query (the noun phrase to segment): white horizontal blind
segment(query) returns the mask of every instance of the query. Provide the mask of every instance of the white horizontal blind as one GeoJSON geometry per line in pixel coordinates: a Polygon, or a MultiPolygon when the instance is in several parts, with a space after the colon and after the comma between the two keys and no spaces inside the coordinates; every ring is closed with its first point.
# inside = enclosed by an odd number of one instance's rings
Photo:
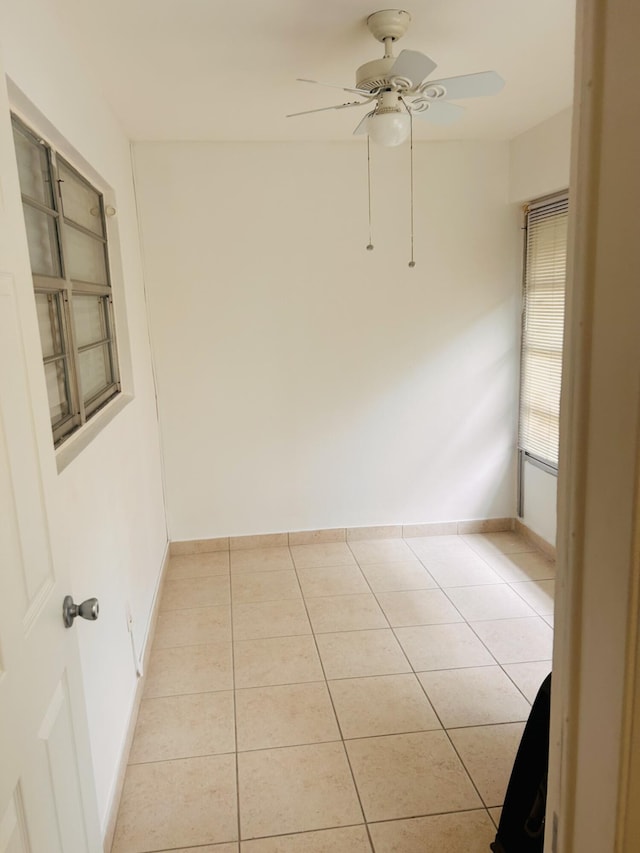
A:
{"type": "Polygon", "coordinates": [[[519,435],[520,449],[556,468],[558,463],[559,417],[566,276],[568,198],[564,197],[545,204],[533,206],[527,213],[524,288],[519,435]]]}

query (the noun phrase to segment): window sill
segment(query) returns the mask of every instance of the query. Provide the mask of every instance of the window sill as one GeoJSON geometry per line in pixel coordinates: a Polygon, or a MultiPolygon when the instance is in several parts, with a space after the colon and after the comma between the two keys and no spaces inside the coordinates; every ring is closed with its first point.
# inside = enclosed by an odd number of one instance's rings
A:
{"type": "Polygon", "coordinates": [[[56,452],[56,462],[58,474],[62,472],[97,436],[133,399],[132,395],[120,393],[97,414],[80,430],[70,437],[56,452]]]}

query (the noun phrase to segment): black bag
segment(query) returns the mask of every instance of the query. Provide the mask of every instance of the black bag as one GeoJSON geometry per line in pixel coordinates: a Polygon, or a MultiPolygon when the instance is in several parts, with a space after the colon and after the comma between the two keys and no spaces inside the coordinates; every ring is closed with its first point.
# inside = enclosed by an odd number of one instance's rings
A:
{"type": "Polygon", "coordinates": [[[551,673],[543,682],[535,698],[517,753],[507,789],[496,838],[489,848],[495,853],[543,853],[548,769],[550,713],[551,673]]]}

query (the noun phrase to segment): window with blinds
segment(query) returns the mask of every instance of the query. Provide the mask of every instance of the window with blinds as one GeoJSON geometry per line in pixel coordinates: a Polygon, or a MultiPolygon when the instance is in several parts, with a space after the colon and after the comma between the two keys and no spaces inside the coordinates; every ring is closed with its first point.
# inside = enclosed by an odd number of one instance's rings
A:
{"type": "Polygon", "coordinates": [[[559,420],[566,276],[568,197],[564,196],[550,201],[530,205],[526,215],[526,232],[522,337],[520,412],[519,422],[519,448],[528,456],[556,469],[558,464],[559,420]]]}

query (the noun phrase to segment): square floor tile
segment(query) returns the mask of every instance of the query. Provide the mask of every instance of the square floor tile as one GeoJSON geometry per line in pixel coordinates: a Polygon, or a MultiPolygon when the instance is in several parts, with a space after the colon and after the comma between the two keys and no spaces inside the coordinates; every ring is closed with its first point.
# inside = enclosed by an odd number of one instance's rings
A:
{"type": "Polygon", "coordinates": [[[448,729],[454,727],[471,726],[527,720],[530,710],[530,705],[500,667],[492,666],[423,672],[418,676],[444,727],[448,729]]]}
{"type": "Polygon", "coordinates": [[[436,582],[417,559],[395,563],[367,564],[361,568],[373,592],[379,592],[421,589],[432,589],[437,587],[436,582]]]}
{"type": "Polygon", "coordinates": [[[296,568],[300,569],[326,567],[342,565],[355,565],[355,559],[346,542],[335,542],[333,543],[322,543],[307,545],[295,545],[290,548],[296,568]]]}
{"type": "Polygon", "coordinates": [[[422,560],[459,557],[463,559],[471,554],[476,554],[464,541],[462,537],[457,535],[444,535],[440,536],[431,536],[411,538],[406,540],[407,544],[416,555],[422,560]]]}
{"type": "Polygon", "coordinates": [[[471,621],[534,616],[535,612],[506,583],[488,585],[447,588],[447,595],[466,620],[471,621]]]}
{"type": "Polygon", "coordinates": [[[288,547],[270,547],[235,550],[230,553],[230,564],[232,573],[271,571],[292,570],[293,566],[290,552],[288,547]]]}
{"type": "Polygon", "coordinates": [[[318,634],[316,639],[327,679],[349,678],[361,676],[382,675],[409,672],[410,667],[391,629],[372,630],[318,634]]]}
{"type": "Polygon", "coordinates": [[[491,555],[499,553],[508,554],[527,552],[535,552],[537,548],[516,532],[505,531],[501,532],[476,534],[464,534],[462,537],[464,541],[478,553],[482,555],[491,555]]]}
{"type": "Polygon", "coordinates": [[[324,676],[313,637],[294,636],[251,640],[244,640],[235,642],[235,683],[237,688],[265,686],[296,683],[322,680],[324,676]]]}
{"type": "Polygon", "coordinates": [[[487,809],[495,826],[497,831],[502,813],[502,807],[496,807],[487,809]]]}
{"type": "Polygon", "coordinates": [[[219,642],[205,645],[176,647],[152,650],[144,693],[144,698],[151,698],[189,693],[198,693],[233,689],[231,643],[219,642]]]}
{"type": "Polygon", "coordinates": [[[354,566],[346,566],[312,569],[299,569],[298,574],[304,597],[330,596],[363,593],[369,593],[370,589],[363,575],[358,567],[354,566]]]}
{"type": "Polygon", "coordinates": [[[374,821],[477,808],[481,803],[465,770],[443,731],[426,732],[350,740],[345,743],[367,821],[374,821]]]}
{"type": "Polygon", "coordinates": [[[489,649],[500,664],[533,661],[548,660],[552,658],[553,630],[540,617],[472,622],[471,627],[489,649]]]}
{"type": "Polygon", "coordinates": [[[362,823],[363,819],[352,777],[342,743],[325,743],[239,753],[238,757],[241,827],[241,837],[245,839],[362,823]]]}
{"type": "Polygon", "coordinates": [[[540,615],[552,615],[554,611],[555,580],[539,580],[538,581],[520,582],[511,584],[511,588],[526,601],[533,610],[540,615]]]}
{"type": "Polygon", "coordinates": [[[307,598],[306,603],[313,628],[315,633],[350,631],[367,629],[388,628],[388,623],[374,596],[370,593],[365,594],[328,596],[316,598],[307,598]]]}
{"type": "Polygon", "coordinates": [[[142,700],[129,759],[130,764],[167,760],[235,751],[234,706],[232,691],[222,691],[211,693],[192,694],[142,700]]]}
{"type": "Polygon", "coordinates": [[[440,587],[444,588],[493,584],[498,584],[502,582],[502,578],[495,572],[479,557],[471,553],[462,557],[454,556],[450,557],[446,556],[435,558],[424,559],[425,566],[440,587]]]}
{"type": "Polygon", "coordinates": [[[311,634],[311,628],[304,603],[301,598],[278,601],[257,602],[233,605],[233,632],[235,640],[266,638],[270,637],[302,635],[311,634]]]}
{"type": "Polygon", "coordinates": [[[502,667],[507,674],[530,702],[533,703],[538,691],[547,675],[552,671],[552,660],[546,661],[537,661],[524,663],[506,664],[502,667]]]}
{"type": "Polygon", "coordinates": [[[231,640],[231,610],[229,604],[221,606],[159,612],[153,643],[153,650],[177,646],[198,645],[231,640]]]}
{"type": "Polygon", "coordinates": [[[236,690],[236,714],[239,751],[339,740],[340,735],[328,690],[325,682],[318,682],[236,690]]]}
{"type": "Polygon", "coordinates": [[[226,574],[212,577],[186,578],[165,581],[159,608],[160,612],[179,609],[189,609],[220,605],[228,605],[230,601],[230,579],[226,574]]]}
{"type": "Polygon", "coordinates": [[[441,725],[414,674],[401,674],[329,681],[329,686],[342,732],[344,738],[359,738],[418,731],[440,729],[441,725]]]}
{"type": "Polygon", "coordinates": [[[377,593],[377,599],[392,627],[396,627],[461,622],[463,618],[443,592],[436,589],[430,590],[420,590],[400,591],[377,593]]]}
{"type": "Polygon", "coordinates": [[[238,833],[235,756],[231,755],[220,755],[128,766],[117,822],[112,853],[134,853],[170,849],[185,845],[190,846],[237,840],[238,833]]]}
{"type": "Polygon", "coordinates": [[[510,723],[504,724],[449,730],[449,735],[468,772],[471,776],[486,806],[491,807],[502,805],[513,766],[524,728],[525,723],[510,723]]]}
{"type": "Polygon", "coordinates": [[[365,826],[353,826],[342,828],[322,830],[298,834],[246,841],[242,842],[242,853],[372,853],[365,826]]]}
{"type": "Polygon", "coordinates": [[[535,580],[553,579],[555,575],[555,563],[539,552],[535,551],[522,553],[486,555],[485,559],[488,565],[505,581],[509,583],[524,582],[535,580]]]}
{"type": "Polygon", "coordinates": [[[167,572],[167,579],[178,579],[220,575],[226,575],[229,571],[229,552],[217,552],[203,553],[171,557],[167,572]]]}
{"type": "Polygon", "coordinates": [[[301,593],[295,571],[259,572],[246,572],[233,575],[232,580],[232,599],[234,604],[270,601],[280,601],[288,599],[301,599],[301,593]]]}
{"type": "Polygon", "coordinates": [[[381,823],[374,823],[369,826],[376,853],[488,853],[490,843],[495,840],[496,830],[485,809],[381,823]]]}
{"type": "Polygon", "coordinates": [[[443,669],[489,665],[495,665],[495,661],[479,639],[465,623],[399,628],[395,629],[395,633],[415,671],[443,669]]]}
{"type": "Polygon", "coordinates": [[[410,560],[413,556],[412,551],[401,538],[357,541],[350,541],[349,545],[359,565],[410,560]]]}

